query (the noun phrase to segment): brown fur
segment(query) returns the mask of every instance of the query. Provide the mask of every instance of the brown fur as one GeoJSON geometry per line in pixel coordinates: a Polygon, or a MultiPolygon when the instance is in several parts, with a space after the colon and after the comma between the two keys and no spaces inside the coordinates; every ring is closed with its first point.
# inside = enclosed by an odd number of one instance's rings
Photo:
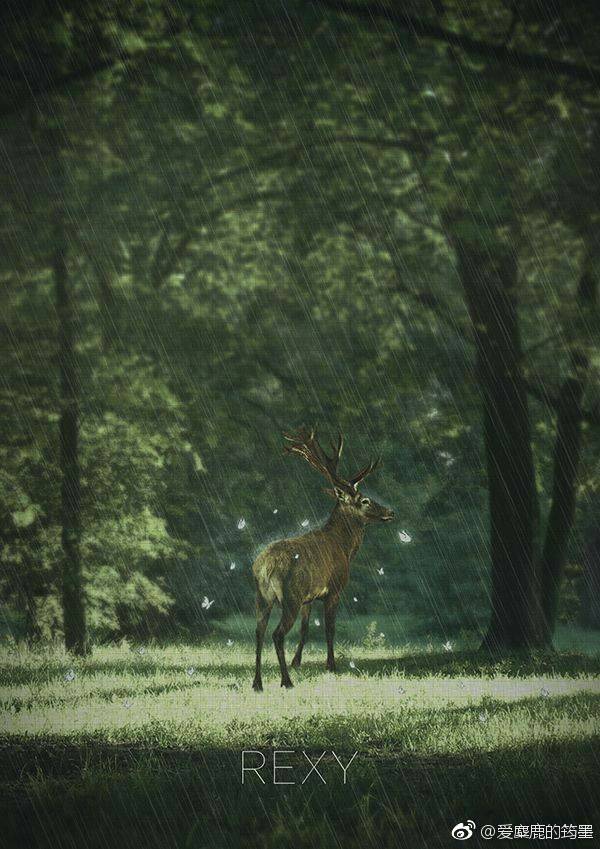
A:
{"type": "Polygon", "coordinates": [[[371,522],[390,520],[394,516],[390,510],[363,496],[357,489],[357,483],[348,483],[330,473],[334,488],[332,492],[337,502],[328,520],[323,527],[297,537],[285,539],[272,543],[256,558],[253,567],[256,589],[256,669],[253,687],[258,691],[262,690],[261,657],[264,635],[273,605],[278,604],[282,609],[281,620],[272,635],[280,667],[282,686],[292,687],[285,659],[284,639],[300,612],[302,617],[300,641],[292,663],[293,668],[300,666],[303,647],[308,634],[308,622],[312,603],[318,599],[324,600],[325,626],[327,645],[327,670],[335,671],[333,645],[336,613],[340,595],[348,582],[350,561],[362,543],[366,525],[371,522]]]}

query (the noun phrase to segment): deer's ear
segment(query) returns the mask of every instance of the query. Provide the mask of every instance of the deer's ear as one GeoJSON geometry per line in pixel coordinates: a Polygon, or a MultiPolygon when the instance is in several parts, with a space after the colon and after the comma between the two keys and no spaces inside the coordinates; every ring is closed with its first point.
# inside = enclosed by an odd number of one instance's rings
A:
{"type": "Polygon", "coordinates": [[[343,503],[347,503],[350,500],[348,494],[342,489],[338,487],[334,487],[334,494],[337,500],[343,503]]]}

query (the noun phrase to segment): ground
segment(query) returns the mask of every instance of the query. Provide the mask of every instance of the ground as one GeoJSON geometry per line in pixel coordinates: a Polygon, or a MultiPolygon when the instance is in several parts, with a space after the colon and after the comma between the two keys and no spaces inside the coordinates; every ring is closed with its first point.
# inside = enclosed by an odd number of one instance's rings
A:
{"type": "MultiPolygon", "coordinates": [[[[58,648],[34,652],[7,643],[0,652],[1,797],[3,846],[86,847],[238,847],[242,835],[245,845],[266,847],[431,847],[456,845],[449,832],[459,821],[481,824],[590,824],[600,833],[598,770],[600,640],[596,636],[563,628],[555,655],[492,661],[475,653],[472,641],[396,643],[399,630],[392,620],[358,618],[340,626],[337,675],[325,673],[321,630],[312,624],[317,639],[308,645],[302,671],[292,673],[296,686],[290,691],[280,689],[271,645],[265,651],[264,694],[251,691],[253,652],[250,620],[238,617],[216,624],[216,634],[202,646],[125,645],[95,648],[89,659],[73,662],[58,648]],[[264,786],[255,773],[240,774],[242,749],[265,753],[264,786]],[[273,786],[272,750],[285,750],[277,778],[297,783],[273,786]],[[325,785],[302,751],[314,762],[325,751],[319,766],[325,785]],[[356,751],[344,785],[342,768],[356,751]]],[[[497,845],[495,840],[481,841],[477,831],[467,845],[497,845]]],[[[260,764],[261,754],[248,755],[248,765],[260,764]]],[[[580,845],[579,841],[556,841],[549,845],[580,845]]]]}

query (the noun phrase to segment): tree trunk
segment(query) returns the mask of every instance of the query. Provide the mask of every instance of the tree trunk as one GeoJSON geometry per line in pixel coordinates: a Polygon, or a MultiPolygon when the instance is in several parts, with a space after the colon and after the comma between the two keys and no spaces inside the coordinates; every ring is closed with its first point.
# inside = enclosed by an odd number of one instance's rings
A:
{"type": "Polygon", "coordinates": [[[582,616],[583,624],[591,628],[600,629],[600,528],[597,528],[590,542],[587,546],[584,555],[584,566],[582,600],[582,616]]]}
{"type": "Polygon", "coordinates": [[[93,263],[98,282],[98,300],[100,317],[102,350],[105,355],[109,354],[112,350],[118,337],[117,317],[115,307],[115,301],[112,280],[112,264],[108,258],[104,257],[100,259],[94,258],[93,263]]]}
{"type": "Polygon", "coordinates": [[[63,550],[62,593],[64,633],[66,649],[83,656],[87,651],[87,638],[80,548],[81,530],[81,490],[78,442],[79,432],[79,386],[75,347],[75,318],[67,262],[67,243],[62,213],[59,212],[56,226],[53,268],[59,328],[59,346],[60,396],[61,408],[59,430],[60,445],[62,546],[63,550]]]}
{"type": "MultiPolygon", "coordinates": [[[[584,349],[574,345],[570,354],[570,370],[561,387],[558,404],[553,471],[552,497],[540,567],[541,617],[540,625],[541,641],[545,647],[550,648],[556,624],[559,598],[569,539],[575,516],[577,476],[582,444],[582,405],[589,367],[589,358],[584,349]]],[[[596,299],[596,281],[589,253],[578,285],[577,302],[581,310],[594,306],[596,299]]]]}
{"type": "Polygon", "coordinates": [[[527,394],[522,369],[522,353],[516,304],[517,264],[514,254],[503,245],[477,247],[456,239],[455,244],[458,266],[475,337],[477,375],[483,403],[484,442],[486,457],[489,496],[491,569],[492,573],[491,600],[491,619],[482,647],[494,652],[532,648],[536,643],[537,637],[535,609],[535,543],[537,535],[538,509],[527,394]]]}
{"type": "Polygon", "coordinates": [[[24,587],[20,594],[20,600],[21,608],[24,612],[24,621],[25,639],[29,647],[35,647],[41,638],[41,630],[38,622],[35,595],[29,587],[24,587]]]}
{"type": "Polygon", "coordinates": [[[562,383],[558,405],[556,438],[554,451],[552,497],[548,518],[540,568],[541,606],[541,639],[544,646],[551,647],[556,621],[560,589],[570,533],[575,515],[577,471],[580,457],[582,436],[581,425],[581,408],[589,359],[583,355],[579,356],[573,355],[573,374],[562,383]]]}

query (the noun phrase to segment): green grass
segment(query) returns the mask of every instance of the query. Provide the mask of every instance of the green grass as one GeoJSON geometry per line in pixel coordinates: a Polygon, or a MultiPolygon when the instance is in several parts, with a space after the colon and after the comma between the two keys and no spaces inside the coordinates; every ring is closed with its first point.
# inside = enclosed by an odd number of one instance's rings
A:
{"type": "Polygon", "coordinates": [[[0,726],[3,838],[6,846],[238,846],[241,833],[249,846],[448,846],[451,825],[470,818],[478,822],[591,822],[600,829],[597,754],[600,700],[598,640],[595,635],[564,630],[556,641],[566,651],[535,657],[513,657],[495,662],[474,652],[474,641],[467,637],[446,650],[434,639],[396,645],[393,621],[353,620],[351,628],[340,627],[337,675],[325,673],[320,631],[307,649],[303,669],[292,674],[296,685],[292,692],[280,689],[271,645],[266,645],[263,695],[251,691],[253,655],[248,618],[233,618],[218,625],[215,637],[201,646],[120,646],[96,648],[90,658],[75,662],[57,648],[31,652],[12,645],[0,649],[0,726]],[[299,783],[308,771],[303,753],[335,752],[343,759],[358,751],[345,787],[331,753],[322,759],[326,787],[314,776],[303,786],[262,786],[253,774],[240,786],[240,750],[257,749],[269,754],[273,748],[295,750],[287,758],[299,783]]]}

